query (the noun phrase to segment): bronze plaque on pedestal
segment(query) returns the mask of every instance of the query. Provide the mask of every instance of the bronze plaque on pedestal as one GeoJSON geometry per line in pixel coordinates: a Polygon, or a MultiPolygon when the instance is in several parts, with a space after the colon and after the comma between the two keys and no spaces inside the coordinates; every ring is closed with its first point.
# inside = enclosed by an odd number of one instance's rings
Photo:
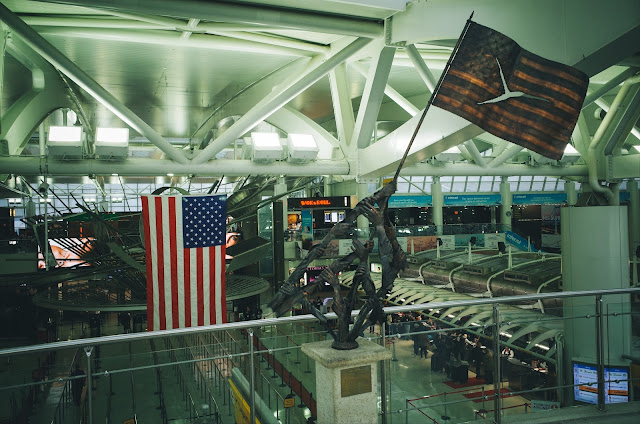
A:
{"type": "Polygon", "coordinates": [[[365,366],[355,367],[341,370],[341,397],[345,397],[372,392],[371,371],[371,365],[367,365],[365,366]]]}

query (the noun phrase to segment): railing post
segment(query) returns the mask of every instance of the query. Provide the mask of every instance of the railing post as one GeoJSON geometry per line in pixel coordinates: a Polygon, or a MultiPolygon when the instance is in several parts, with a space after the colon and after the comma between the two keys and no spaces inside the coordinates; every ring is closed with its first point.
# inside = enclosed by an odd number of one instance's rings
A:
{"type": "MultiPolygon", "coordinates": [[[[386,378],[386,360],[382,360],[380,363],[380,370],[381,392],[381,407],[382,413],[381,420],[381,424],[387,424],[387,401],[386,378]]],[[[380,344],[386,348],[386,314],[384,314],[381,323],[380,327],[381,335],[380,344]]]]}
{"type": "Polygon", "coordinates": [[[405,424],[409,424],[408,419],[409,410],[408,409],[409,400],[407,399],[405,399],[405,424]]]}
{"type": "Polygon", "coordinates": [[[597,374],[597,395],[598,409],[602,411],[606,411],[605,404],[605,392],[604,369],[604,340],[603,328],[604,330],[603,321],[603,302],[602,295],[597,295],[596,298],[595,310],[596,320],[596,352],[597,374]]]}
{"type": "Polygon", "coordinates": [[[446,392],[443,393],[444,405],[444,415],[440,417],[445,422],[450,420],[451,418],[451,417],[447,415],[447,402],[446,398],[447,394],[446,392]]]}
{"type": "Polygon", "coordinates": [[[495,371],[494,380],[494,420],[496,424],[501,424],[501,401],[500,397],[501,379],[501,360],[500,353],[501,355],[500,344],[500,321],[499,304],[495,303],[493,307],[494,335],[494,373],[495,371]]]}
{"type": "Polygon", "coordinates": [[[250,424],[256,424],[255,403],[255,379],[254,356],[254,333],[252,328],[248,328],[249,340],[249,352],[250,358],[249,362],[250,366],[250,424]]]}
{"type": "Polygon", "coordinates": [[[84,349],[87,359],[87,389],[88,411],[88,423],[93,424],[92,401],[92,378],[91,355],[93,350],[93,346],[86,346],[84,349]]]}

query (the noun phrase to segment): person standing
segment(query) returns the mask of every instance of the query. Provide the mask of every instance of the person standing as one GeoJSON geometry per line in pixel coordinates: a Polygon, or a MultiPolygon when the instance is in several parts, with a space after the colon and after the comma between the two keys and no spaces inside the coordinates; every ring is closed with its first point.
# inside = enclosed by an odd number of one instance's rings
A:
{"type": "Polygon", "coordinates": [[[85,383],[85,379],[79,376],[85,376],[85,372],[81,369],[80,370],[79,366],[77,362],[75,368],[70,374],[71,377],[79,377],[71,380],[71,386],[73,399],[76,406],[80,406],[82,395],[83,388],[85,383]]]}

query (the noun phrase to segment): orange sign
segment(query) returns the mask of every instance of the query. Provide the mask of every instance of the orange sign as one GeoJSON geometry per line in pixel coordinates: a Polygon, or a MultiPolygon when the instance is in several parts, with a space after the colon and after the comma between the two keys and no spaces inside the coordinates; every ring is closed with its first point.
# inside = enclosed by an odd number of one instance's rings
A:
{"type": "Polygon", "coordinates": [[[300,202],[301,206],[330,206],[331,204],[332,203],[328,200],[324,199],[320,199],[316,200],[303,200],[300,202]]]}

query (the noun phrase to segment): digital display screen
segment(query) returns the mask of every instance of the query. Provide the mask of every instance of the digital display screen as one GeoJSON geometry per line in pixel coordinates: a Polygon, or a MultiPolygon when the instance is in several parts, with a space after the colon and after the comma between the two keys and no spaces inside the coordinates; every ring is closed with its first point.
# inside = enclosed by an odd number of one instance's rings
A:
{"type": "Polygon", "coordinates": [[[320,197],[306,198],[288,198],[287,201],[288,208],[292,210],[303,209],[310,209],[323,207],[336,208],[346,208],[350,207],[350,196],[335,196],[331,197],[326,197],[318,198],[320,197]]]}
{"type": "MultiPolygon", "coordinates": [[[[89,253],[93,248],[93,238],[67,238],[63,239],[49,239],[49,244],[51,248],[51,252],[56,263],[56,267],[61,268],[81,266],[90,266],[90,264],[83,259],[84,255],[89,253]]],[[[44,255],[38,246],[38,268],[45,269],[44,255]]]]}
{"type": "MultiPolygon", "coordinates": [[[[573,365],[574,393],[574,400],[592,404],[597,404],[597,367],[591,364],[575,363],[573,365]]],[[[628,382],[629,376],[629,369],[617,367],[605,367],[604,373],[605,387],[605,404],[629,402],[629,386],[628,382]]]]}
{"type": "MultiPolygon", "coordinates": [[[[317,279],[322,271],[323,270],[328,267],[326,266],[312,266],[306,268],[306,271],[304,275],[305,283],[307,284],[311,283],[317,279]]],[[[326,281],[324,285],[330,285],[326,281]]]]}
{"type": "Polygon", "coordinates": [[[345,215],[345,211],[324,211],[324,222],[327,223],[336,223],[340,222],[344,219],[345,215]]]}

